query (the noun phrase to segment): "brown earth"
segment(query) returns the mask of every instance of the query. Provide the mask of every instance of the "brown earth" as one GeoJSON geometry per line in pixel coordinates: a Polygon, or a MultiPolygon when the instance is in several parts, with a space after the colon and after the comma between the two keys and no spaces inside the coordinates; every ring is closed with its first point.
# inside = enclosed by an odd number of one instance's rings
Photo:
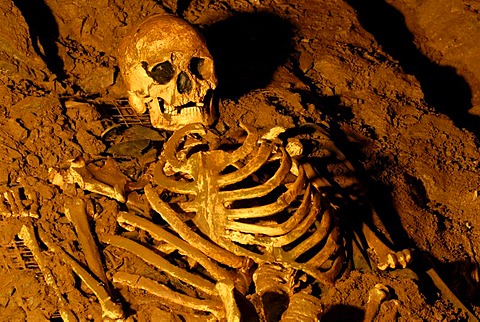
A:
{"type": "MultiPolygon", "coordinates": [[[[388,285],[392,297],[381,306],[377,321],[467,321],[468,311],[435,287],[426,272],[432,267],[472,313],[480,318],[480,217],[480,186],[478,140],[480,133],[480,3],[476,0],[371,1],[335,0],[311,1],[304,0],[144,1],[116,0],[77,1],[47,0],[31,3],[24,0],[5,0],[0,3],[2,18],[0,25],[0,183],[3,190],[20,187],[25,194],[30,191],[38,207],[39,219],[0,216],[0,321],[45,321],[58,319],[59,301],[36,266],[27,260],[28,252],[16,236],[23,224],[32,224],[49,232],[56,243],[83,260],[73,228],[65,215],[64,205],[68,194],[49,182],[49,169],[63,168],[68,160],[81,156],[88,161],[102,161],[109,154],[122,161],[121,170],[131,178],[138,178],[145,167],[154,160],[157,150],[143,146],[118,152],[119,143],[142,138],[161,143],[165,136],[150,132],[119,131],[107,136],[104,131],[116,123],[126,127],[117,110],[126,110],[126,91],[118,70],[116,48],[123,35],[136,23],[155,13],[174,13],[199,27],[204,33],[215,61],[219,80],[220,119],[216,126],[220,130],[237,128],[240,121],[262,128],[277,125],[290,127],[308,123],[329,124],[336,142],[355,166],[370,201],[377,210],[379,218],[364,218],[377,224],[379,231],[392,240],[396,249],[410,248],[415,251],[411,270],[380,272],[364,267],[351,272],[322,294],[325,311],[322,321],[362,321],[369,290],[377,283],[388,285]]],[[[67,268],[57,255],[42,247],[42,253],[72,311],[82,321],[101,320],[101,309],[94,296],[67,268]]],[[[136,321],[160,321],[166,306],[153,296],[119,287],[117,296],[136,321]]],[[[78,188],[72,193],[95,200],[96,217],[92,224],[97,234],[115,230],[115,214],[122,206],[107,198],[85,194],[78,188]]],[[[103,245],[102,250],[109,271],[125,264],[147,272],[131,255],[103,245]]],[[[340,209],[342,223],[348,230],[348,210],[340,209]]],[[[360,206],[350,205],[349,211],[360,211],[360,206]]]]}

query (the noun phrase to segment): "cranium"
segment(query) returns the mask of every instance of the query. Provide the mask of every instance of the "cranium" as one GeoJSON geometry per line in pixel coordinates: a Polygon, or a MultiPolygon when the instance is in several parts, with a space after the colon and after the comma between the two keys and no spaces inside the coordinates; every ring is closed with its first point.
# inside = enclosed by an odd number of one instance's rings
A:
{"type": "Polygon", "coordinates": [[[204,39],[196,29],[186,21],[171,15],[155,15],[143,21],[126,35],[119,47],[119,66],[128,90],[129,102],[132,108],[139,114],[143,114],[148,108],[152,125],[157,128],[168,130],[176,130],[189,123],[201,123],[205,125],[211,125],[215,120],[215,113],[212,102],[212,94],[218,82],[215,75],[213,59],[208,50],[204,39]]]}

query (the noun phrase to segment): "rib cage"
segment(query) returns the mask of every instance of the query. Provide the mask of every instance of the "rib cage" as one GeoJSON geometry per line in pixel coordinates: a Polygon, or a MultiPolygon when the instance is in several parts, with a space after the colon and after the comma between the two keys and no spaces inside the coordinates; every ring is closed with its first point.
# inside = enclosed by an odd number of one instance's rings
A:
{"type": "Polygon", "coordinates": [[[175,132],[166,144],[154,171],[155,184],[167,191],[188,196],[187,201],[176,203],[161,200],[152,187],[146,187],[146,195],[152,206],[183,239],[197,247],[208,256],[225,265],[238,268],[243,266],[246,257],[258,263],[275,262],[305,272],[324,284],[330,284],[341,270],[344,258],[342,238],[329,205],[307,179],[303,167],[286,152],[279,139],[266,140],[245,127],[248,136],[240,147],[234,150],[216,149],[191,153],[185,158],[180,157],[186,153],[180,147],[186,136],[193,134],[204,136],[206,132],[202,125],[194,124],[175,132]],[[182,215],[179,211],[194,213],[192,223],[209,241],[191,230],[188,223],[181,221],[182,215]],[[254,179],[266,166],[274,168],[272,175],[264,180],[254,179]],[[249,181],[249,186],[243,187],[244,181],[249,181]],[[178,180],[179,175],[189,180],[178,180]]]}

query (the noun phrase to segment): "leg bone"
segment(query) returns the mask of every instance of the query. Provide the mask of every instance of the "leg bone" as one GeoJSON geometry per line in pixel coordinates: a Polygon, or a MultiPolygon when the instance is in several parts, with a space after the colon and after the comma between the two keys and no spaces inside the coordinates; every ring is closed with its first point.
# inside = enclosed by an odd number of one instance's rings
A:
{"type": "Polygon", "coordinates": [[[86,205],[83,199],[78,198],[74,198],[67,201],[65,205],[65,213],[67,217],[72,223],[75,229],[79,243],[86,259],[87,265],[95,276],[103,282],[108,292],[108,282],[98,248],[96,244],[90,229],[87,216],[85,209],[86,205]]]}
{"type": "Polygon", "coordinates": [[[30,250],[41,271],[48,286],[52,288],[54,292],[58,299],[60,307],[59,312],[63,321],[68,322],[78,322],[78,320],[72,311],[68,308],[69,304],[63,296],[49,268],[46,267],[44,258],[41,254],[41,250],[39,244],[32,227],[24,225],[18,235],[18,236],[30,250]]]}
{"type": "Polygon", "coordinates": [[[112,300],[111,296],[103,286],[103,283],[99,282],[96,278],[89,274],[87,270],[83,268],[80,264],[60,247],[56,245],[50,240],[45,231],[39,229],[39,234],[42,241],[48,248],[59,255],[65,263],[71,267],[72,269],[91,290],[96,296],[101,306],[103,317],[115,320],[123,320],[124,314],[120,305],[112,300]]]}

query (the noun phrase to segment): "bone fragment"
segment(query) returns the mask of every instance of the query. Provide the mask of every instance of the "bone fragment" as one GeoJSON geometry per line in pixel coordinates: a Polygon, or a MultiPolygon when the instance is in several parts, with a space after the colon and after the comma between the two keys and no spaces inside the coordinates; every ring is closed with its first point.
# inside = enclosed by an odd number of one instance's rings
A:
{"type": "Polygon", "coordinates": [[[234,285],[232,281],[222,280],[217,283],[215,287],[225,307],[225,317],[228,322],[241,322],[241,314],[234,297],[234,285]]]}
{"type": "Polygon", "coordinates": [[[286,131],[286,128],[279,126],[275,126],[277,127],[270,128],[267,133],[263,134],[261,138],[265,140],[269,140],[272,141],[278,138],[279,135],[286,131]]]}
{"type": "Polygon", "coordinates": [[[119,167],[117,162],[111,158],[107,158],[104,164],[100,167],[96,166],[93,162],[86,165],[88,172],[90,172],[95,179],[112,187],[119,191],[123,194],[125,189],[126,184],[129,182],[128,178],[122,173],[119,167]]]}
{"type": "Polygon", "coordinates": [[[151,294],[155,295],[169,302],[196,310],[209,312],[215,315],[216,317],[221,318],[225,316],[222,303],[220,300],[209,300],[199,299],[176,292],[165,286],[151,279],[137,275],[124,272],[116,272],[113,276],[113,282],[125,285],[129,287],[144,290],[151,294]]]}
{"type": "Polygon", "coordinates": [[[70,170],[71,175],[74,180],[82,189],[109,197],[123,203],[126,201],[123,189],[124,187],[116,185],[112,186],[96,179],[92,174],[87,168],[85,164],[85,160],[78,158],[71,163],[70,170]]]}
{"type": "MultiPolygon", "coordinates": [[[[123,177],[116,178],[119,180],[108,180],[114,183],[112,184],[103,182],[97,179],[96,176],[102,178],[106,177],[104,173],[100,174],[95,172],[100,170],[96,169],[93,172],[87,167],[84,158],[79,157],[71,161],[69,169],[63,172],[58,172],[54,169],[50,169],[49,172],[50,181],[54,184],[59,186],[63,189],[66,184],[71,183],[70,184],[74,183],[78,184],[81,189],[100,194],[111,198],[123,203],[126,201],[124,189],[126,182],[123,177]]],[[[112,176],[114,176],[118,173],[113,173],[112,176]]]]}
{"type": "Polygon", "coordinates": [[[433,267],[426,271],[427,275],[431,278],[434,284],[440,292],[442,296],[451,302],[457,307],[462,309],[465,313],[466,312],[469,318],[469,321],[475,322],[476,321],[478,322],[479,320],[472,311],[469,310],[460,300],[450,289],[446,284],[440,277],[433,267]]]}
{"type": "Polygon", "coordinates": [[[385,285],[378,283],[369,291],[369,295],[366,307],[364,322],[373,322],[379,310],[381,303],[389,297],[390,295],[388,288],[385,285]]]}
{"type": "Polygon", "coordinates": [[[75,197],[66,201],[65,206],[65,213],[67,217],[72,223],[75,229],[82,252],[84,253],[87,265],[93,274],[99,279],[100,279],[105,286],[107,292],[110,292],[107,279],[101,258],[98,248],[91,232],[86,212],[86,205],[83,199],[75,197]]]}
{"type": "Polygon", "coordinates": [[[393,269],[399,267],[406,268],[408,264],[412,261],[411,250],[405,249],[401,251],[395,252],[391,249],[383,242],[379,239],[375,233],[369,228],[367,224],[362,223],[362,231],[368,243],[369,247],[373,249],[378,257],[379,261],[377,267],[381,270],[386,270],[388,267],[393,269]]]}
{"type": "Polygon", "coordinates": [[[63,296],[49,268],[45,264],[45,260],[41,253],[38,241],[33,230],[32,226],[23,225],[19,233],[18,232],[18,237],[23,240],[24,244],[30,249],[34,258],[37,263],[48,286],[52,288],[59,301],[59,312],[61,317],[64,322],[78,322],[78,320],[72,311],[68,308],[69,304],[63,296]]]}
{"type": "Polygon", "coordinates": [[[290,139],[289,138],[287,144],[286,149],[287,153],[292,157],[298,157],[303,155],[303,151],[304,149],[302,144],[300,140],[293,138],[290,139]]]}
{"type": "Polygon", "coordinates": [[[124,314],[120,304],[114,302],[104,286],[102,282],[98,281],[96,278],[89,274],[87,270],[83,268],[80,264],[60,247],[56,245],[50,240],[45,231],[39,229],[39,235],[44,244],[51,250],[59,255],[65,263],[71,267],[72,269],[97,297],[102,309],[102,317],[114,320],[118,320],[122,321],[124,317],[124,314]]]}
{"type": "Polygon", "coordinates": [[[35,196],[31,195],[26,195],[31,199],[32,203],[28,209],[26,209],[22,201],[20,193],[20,187],[14,187],[11,189],[1,188],[0,195],[0,215],[7,217],[24,217],[39,218],[38,210],[38,206],[36,203],[35,196]]]}

